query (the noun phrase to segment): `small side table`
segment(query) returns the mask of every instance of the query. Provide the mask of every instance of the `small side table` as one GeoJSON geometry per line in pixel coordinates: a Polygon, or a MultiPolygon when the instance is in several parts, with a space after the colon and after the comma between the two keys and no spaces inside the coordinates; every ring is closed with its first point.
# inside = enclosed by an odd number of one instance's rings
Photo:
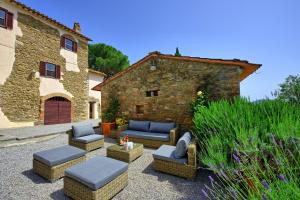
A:
{"type": "Polygon", "coordinates": [[[143,144],[135,143],[134,142],[133,149],[129,150],[125,150],[124,146],[123,146],[116,144],[108,147],[107,150],[107,157],[113,158],[119,160],[130,163],[139,157],[143,154],[144,150],[143,144]]]}

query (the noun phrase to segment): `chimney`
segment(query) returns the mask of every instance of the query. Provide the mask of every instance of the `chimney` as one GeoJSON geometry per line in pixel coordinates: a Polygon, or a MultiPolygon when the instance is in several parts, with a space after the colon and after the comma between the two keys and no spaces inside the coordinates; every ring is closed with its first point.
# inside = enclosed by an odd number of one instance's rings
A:
{"type": "Polygon", "coordinates": [[[78,33],[80,33],[81,30],[80,25],[78,22],[75,22],[73,28],[74,31],[78,33]]]}

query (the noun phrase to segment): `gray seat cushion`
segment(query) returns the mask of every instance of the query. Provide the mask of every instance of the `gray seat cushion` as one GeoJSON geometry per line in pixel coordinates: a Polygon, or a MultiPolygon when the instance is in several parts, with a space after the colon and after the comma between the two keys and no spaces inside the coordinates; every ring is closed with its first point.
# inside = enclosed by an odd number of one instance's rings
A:
{"type": "Polygon", "coordinates": [[[175,128],[175,123],[173,122],[168,123],[154,122],[150,122],[150,132],[163,133],[167,133],[169,134],[171,129],[175,128]]]}
{"type": "Polygon", "coordinates": [[[73,136],[76,138],[88,135],[95,134],[95,132],[93,128],[93,126],[90,122],[89,124],[83,124],[73,125],[72,128],[73,132],[73,136]]]}
{"type": "Polygon", "coordinates": [[[85,155],[86,153],[87,152],[83,150],[72,146],[67,145],[65,146],[38,152],[33,154],[33,158],[49,166],[55,166],[66,162],[80,157],[85,155]]]}
{"type": "Polygon", "coordinates": [[[164,141],[168,141],[170,140],[170,136],[168,134],[162,133],[156,133],[146,132],[130,130],[126,130],[122,132],[121,135],[122,136],[128,135],[130,141],[130,137],[140,138],[145,139],[153,140],[164,141]]]}
{"type": "Polygon", "coordinates": [[[65,176],[67,176],[78,181],[79,182],[85,185],[93,190],[96,190],[102,187],[113,180],[117,177],[123,173],[128,170],[128,164],[124,162],[113,159],[106,157],[99,156],[91,159],[83,163],[73,166],[65,171],[65,176]]]}
{"type": "Polygon", "coordinates": [[[129,120],[128,128],[129,130],[133,130],[147,132],[149,131],[149,127],[150,123],[149,121],[141,121],[129,120]]]}
{"type": "Polygon", "coordinates": [[[76,138],[73,138],[74,141],[76,141],[84,143],[88,143],[99,140],[104,139],[104,136],[103,135],[93,134],[91,135],[89,135],[76,138]]]}
{"type": "Polygon", "coordinates": [[[176,145],[175,156],[177,158],[181,158],[185,156],[186,156],[186,155],[188,148],[189,145],[191,140],[191,134],[188,132],[186,132],[178,141],[176,145]]]}
{"type": "Polygon", "coordinates": [[[159,159],[167,161],[174,162],[180,164],[186,164],[187,162],[187,157],[179,158],[181,159],[175,158],[175,146],[165,145],[163,145],[153,153],[153,157],[156,159],[159,159]]]}

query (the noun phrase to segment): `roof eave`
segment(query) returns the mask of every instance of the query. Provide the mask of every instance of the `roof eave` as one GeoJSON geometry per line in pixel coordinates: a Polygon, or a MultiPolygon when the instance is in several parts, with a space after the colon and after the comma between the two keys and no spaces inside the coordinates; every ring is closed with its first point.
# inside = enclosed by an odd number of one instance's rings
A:
{"type": "Polygon", "coordinates": [[[82,34],[77,32],[70,28],[55,20],[30,7],[22,3],[15,0],[10,0],[11,3],[13,3],[20,8],[29,12],[30,12],[35,15],[39,17],[44,19],[44,20],[48,21],[53,24],[54,24],[59,27],[63,29],[88,41],[92,41],[91,39],[87,37],[82,34]]]}
{"type": "Polygon", "coordinates": [[[103,86],[117,78],[130,71],[134,69],[138,66],[150,59],[150,58],[155,57],[163,58],[168,59],[187,60],[191,61],[192,60],[196,61],[201,59],[200,63],[201,62],[213,63],[218,64],[234,65],[239,66],[243,68],[243,70],[240,75],[240,82],[256,71],[258,69],[261,67],[261,64],[257,64],[249,63],[246,61],[241,61],[236,59],[234,60],[211,59],[205,58],[189,57],[185,56],[181,56],[179,57],[170,55],[160,54],[160,53],[156,51],[154,52],[148,54],[148,55],[132,65],[126,69],[109,78],[108,79],[92,88],[92,90],[101,91],[102,86],[103,86]]]}

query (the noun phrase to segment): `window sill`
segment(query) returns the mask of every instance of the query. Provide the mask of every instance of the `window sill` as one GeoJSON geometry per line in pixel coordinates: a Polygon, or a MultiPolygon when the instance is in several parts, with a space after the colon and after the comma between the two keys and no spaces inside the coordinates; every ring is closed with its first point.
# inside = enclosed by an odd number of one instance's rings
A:
{"type": "Polygon", "coordinates": [[[74,51],[66,48],[61,48],[63,49],[74,53],[76,54],[78,53],[74,51]]]}
{"type": "Polygon", "coordinates": [[[40,76],[40,77],[53,79],[57,80],[61,80],[59,79],[54,77],[48,76],[40,76]]]}

